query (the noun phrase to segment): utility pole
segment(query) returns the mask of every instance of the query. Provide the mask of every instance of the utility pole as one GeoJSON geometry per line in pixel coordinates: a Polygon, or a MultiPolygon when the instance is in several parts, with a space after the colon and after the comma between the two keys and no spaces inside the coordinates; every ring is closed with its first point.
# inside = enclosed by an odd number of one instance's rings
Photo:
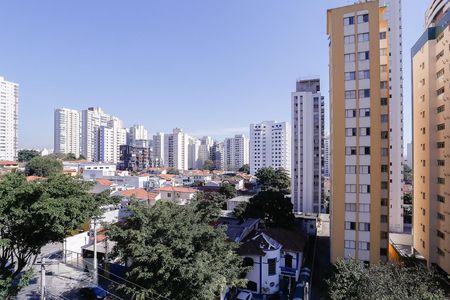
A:
{"type": "Polygon", "coordinates": [[[99,284],[98,283],[98,277],[97,258],[97,234],[96,229],[97,221],[97,217],[95,217],[93,218],[94,232],[94,239],[93,250],[94,254],[93,259],[93,280],[95,285],[99,284]]]}
{"type": "Polygon", "coordinates": [[[42,258],[41,265],[41,289],[40,300],[45,300],[45,287],[46,289],[45,276],[46,271],[45,268],[45,258],[42,258]]]}

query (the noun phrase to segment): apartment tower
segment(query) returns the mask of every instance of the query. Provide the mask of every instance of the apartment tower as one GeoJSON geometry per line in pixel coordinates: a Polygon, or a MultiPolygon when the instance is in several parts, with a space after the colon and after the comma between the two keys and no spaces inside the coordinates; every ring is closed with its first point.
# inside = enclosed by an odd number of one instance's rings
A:
{"type": "Polygon", "coordinates": [[[301,80],[296,82],[296,92],[292,93],[291,109],[292,157],[291,197],[295,212],[316,213],[320,213],[323,193],[323,175],[324,111],[324,99],[321,95],[320,90],[320,79],[312,79],[310,80],[301,80]]]}
{"type": "Polygon", "coordinates": [[[450,275],[450,160],[449,152],[450,142],[450,71],[449,67],[450,57],[450,24],[450,3],[446,1],[432,1],[426,15],[426,29],[412,49],[413,125],[413,159],[414,181],[413,226],[413,245],[416,253],[421,254],[426,260],[428,265],[436,265],[450,275]]]}
{"type": "Polygon", "coordinates": [[[235,136],[232,138],[226,138],[224,141],[225,170],[230,171],[237,171],[244,165],[249,163],[249,139],[245,137],[245,135],[240,134],[235,136]]]}
{"type": "Polygon", "coordinates": [[[71,153],[77,157],[80,155],[80,151],[81,147],[80,142],[81,136],[80,132],[81,124],[81,115],[79,111],[71,109],[63,108],[55,109],[54,116],[54,152],[66,154],[71,153]]]}
{"type": "Polygon", "coordinates": [[[0,77],[0,160],[6,160],[13,161],[17,159],[18,137],[18,114],[19,92],[19,85],[15,83],[5,80],[4,77],[0,77]]]}
{"type": "Polygon", "coordinates": [[[390,102],[389,61],[389,26],[385,16],[386,6],[380,6],[379,1],[369,1],[329,10],[328,15],[327,30],[330,41],[330,109],[331,195],[331,261],[335,263],[338,258],[355,258],[370,264],[388,260],[390,168],[390,102]]]}

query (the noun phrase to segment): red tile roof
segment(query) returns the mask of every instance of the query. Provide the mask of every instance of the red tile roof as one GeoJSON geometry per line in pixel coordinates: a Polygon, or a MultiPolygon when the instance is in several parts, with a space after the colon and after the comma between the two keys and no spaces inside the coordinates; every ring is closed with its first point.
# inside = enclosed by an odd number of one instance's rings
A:
{"type": "Polygon", "coordinates": [[[28,182],[34,181],[42,179],[44,179],[44,177],[36,176],[27,176],[26,179],[28,182]]]}
{"type": "Polygon", "coordinates": [[[127,197],[133,197],[142,200],[146,200],[155,201],[157,196],[160,194],[158,193],[145,191],[147,190],[140,188],[137,189],[125,190],[120,192],[119,194],[122,196],[127,197]]]}
{"type": "Polygon", "coordinates": [[[101,185],[106,186],[110,186],[114,183],[112,181],[105,179],[96,179],[96,182],[101,185]]]}
{"type": "Polygon", "coordinates": [[[18,162],[14,161],[0,161],[0,166],[5,166],[14,165],[18,165],[18,162]]]}
{"type": "Polygon", "coordinates": [[[195,193],[198,191],[195,189],[186,187],[176,186],[170,186],[166,187],[162,187],[156,190],[158,191],[171,192],[188,193],[195,193]]]}

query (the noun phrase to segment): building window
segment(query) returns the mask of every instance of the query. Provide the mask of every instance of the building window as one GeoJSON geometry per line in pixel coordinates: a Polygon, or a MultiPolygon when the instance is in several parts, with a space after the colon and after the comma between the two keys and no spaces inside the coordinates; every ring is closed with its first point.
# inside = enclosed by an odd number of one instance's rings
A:
{"type": "Polygon", "coordinates": [[[360,189],[360,193],[364,194],[369,193],[370,193],[370,185],[361,184],[359,185],[360,189]]]}
{"type": "Polygon", "coordinates": [[[369,22],[369,16],[368,14],[364,14],[362,15],[358,15],[357,17],[358,23],[365,23],[369,22]]]}
{"type": "Polygon", "coordinates": [[[445,240],[445,236],[444,233],[439,230],[437,230],[437,236],[441,239],[445,240]]]}
{"type": "Polygon", "coordinates": [[[445,74],[445,69],[443,68],[436,73],[436,77],[439,78],[445,74]]]}
{"type": "Polygon", "coordinates": [[[436,56],[436,60],[438,60],[442,57],[444,56],[444,50],[443,50],[437,55],[436,56]]]}
{"type": "Polygon", "coordinates": [[[254,261],[253,259],[249,257],[245,257],[243,261],[243,265],[246,267],[253,267],[254,265],[254,261]]]}
{"type": "Polygon", "coordinates": [[[356,155],[356,147],[346,147],[346,155],[356,155]]]}
{"type": "Polygon", "coordinates": [[[354,222],[346,221],[345,224],[345,229],[348,230],[356,230],[356,222],[354,222]]]}
{"type": "Polygon", "coordinates": [[[247,286],[247,288],[248,290],[256,292],[257,290],[257,283],[253,281],[248,281],[247,286]]]}
{"type": "Polygon", "coordinates": [[[388,218],[387,215],[380,215],[380,222],[383,223],[387,223],[388,222],[388,218]]]}
{"type": "Polygon", "coordinates": [[[285,260],[285,267],[290,268],[292,268],[293,256],[289,254],[286,254],[284,258],[285,260]]]}
{"type": "Polygon", "coordinates": [[[268,274],[269,276],[274,275],[276,275],[276,258],[271,258],[273,259],[268,259],[268,274]]]}
{"type": "Polygon", "coordinates": [[[370,96],[370,89],[360,89],[358,93],[360,99],[361,98],[369,98],[370,96]]]}
{"type": "Polygon", "coordinates": [[[440,131],[445,129],[445,123],[442,123],[437,125],[437,130],[440,131]]]}
{"type": "Polygon", "coordinates": [[[360,33],[362,34],[358,34],[358,42],[365,42],[369,41],[369,33],[360,33]]]}
{"type": "Polygon", "coordinates": [[[358,57],[359,61],[369,60],[369,51],[363,51],[358,53],[358,57]]]}
{"type": "Polygon", "coordinates": [[[360,136],[370,136],[370,127],[361,127],[360,130],[360,136]]]}
{"type": "Polygon", "coordinates": [[[386,32],[380,32],[380,40],[382,40],[386,39],[386,32]]]}
{"type": "Polygon", "coordinates": [[[360,117],[370,117],[370,108],[362,108],[364,109],[360,109],[360,117]]]}
{"type": "Polygon", "coordinates": [[[344,26],[353,25],[354,25],[354,16],[350,16],[352,17],[345,17],[344,20],[344,26]]]}
{"type": "Polygon", "coordinates": [[[351,240],[345,240],[344,243],[344,247],[347,249],[355,249],[356,243],[355,241],[351,240]]]}
{"type": "Polygon", "coordinates": [[[438,149],[442,149],[445,148],[445,142],[437,142],[437,147],[438,149]]]}
{"type": "Polygon", "coordinates": [[[380,105],[385,106],[389,105],[388,104],[388,99],[386,98],[381,98],[380,101],[380,105]]]}
{"type": "Polygon", "coordinates": [[[351,72],[345,72],[345,80],[347,81],[354,80],[356,79],[356,75],[354,74],[357,74],[353,71],[351,72]]]}
{"type": "Polygon", "coordinates": [[[362,70],[358,72],[358,79],[362,80],[365,79],[370,79],[370,70],[362,70]]]}
{"type": "Polygon", "coordinates": [[[437,113],[441,113],[445,111],[445,105],[442,105],[437,108],[437,113]]]}
{"type": "Polygon", "coordinates": [[[370,223],[363,222],[359,222],[359,231],[370,231],[370,223]]]}
{"type": "Polygon", "coordinates": [[[445,215],[441,214],[442,213],[437,212],[437,218],[442,221],[445,221],[445,215]]]}
{"type": "Polygon", "coordinates": [[[439,88],[436,92],[437,96],[438,96],[442,95],[445,91],[445,87],[443,87],[439,88]]]}
{"type": "Polygon", "coordinates": [[[381,184],[381,189],[388,189],[388,182],[386,181],[382,181],[381,184]]]}
{"type": "Polygon", "coordinates": [[[381,117],[381,123],[387,123],[389,120],[389,115],[387,114],[382,114],[381,117]]]}
{"type": "Polygon", "coordinates": [[[388,82],[386,81],[381,81],[380,84],[380,88],[383,89],[387,89],[388,87],[388,82]]]}
{"type": "Polygon", "coordinates": [[[437,254],[443,257],[445,257],[445,255],[444,251],[443,251],[439,248],[437,248],[437,254]]]}
{"type": "Polygon", "coordinates": [[[445,160],[437,160],[437,165],[440,166],[445,166],[445,160]]]}
{"type": "Polygon", "coordinates": [[[357,134],[357,129],[355,128],[346,128],[346,135],[347,137],[356,136],[357,134]]]}
{"type": "Polygon", "coordinates": [[[440,184],[446,185],[445,184],[445,178],[439,177],[437,179],[437,183],[440,184]]]}
{"type": "Polygon", "coordinates": [[[344,44],[354,44],[355,42],[355,36],[353,35],[347,35],[349,36],[344,36],[344,44]]]}
{"type": "Polygon", "coordinates": [[[382,131],[381,134],[381,139],[388,139],[389,134],[388,131],[382,131]]]}
{"type": "Polygon", "coordinates": [[[356,204],[354,203],[345,203],[345,211],[351,212],[355,212],[356,210],[356,204]]]}
{"type": "Polygon", "coordinates": [[[360,147],[359,151],[361,152],[358,154],[363,155],[370,155],[370,147],[360,147]]]}
{"type": "Polygon", "coordinates": [[[345,167],[346,169],[346,174],[356,174],[356,166],[347,166],[345,167]]]}
{"type": "Polygon", "coordinates": [[[347,109],[346,112],[346,118],[352,118],[356,117],[356,110],[354,109],[347,109]]]}
{"type": "Polygon", "coordinates": [[[370,250],[370,243],[368,242],[359,242],[359,249],[362,250],[370,250]]]}
{"type": "Polygon", "coordinates": [[[360,174],[370,174],[370,166],[366,165],[361,165],[360,164],[359,169],[360,174]]]}
{"type": "Polygon", "coordinates": [[[351,54],[345,54],[344,57],[346,63],[353,62],[355,62],[355,54],[353,53],[349,53],[351,54]]]}
{"type": "Polygon", "coordinates": [[[347,184],[345,185],[346,191],[346,193],[356,193],[356,184],[347,184]]]}
{"type": "Polygon", "coordinates": [[[345,99],[356,99],[356,91],[354,90],[347,90],[349,91],[345,91],[345,99]]]}
{"type": "Polygon", "coordinates": [[[370,212],[370,204],[359,204],[359,212],[370,212]]]}

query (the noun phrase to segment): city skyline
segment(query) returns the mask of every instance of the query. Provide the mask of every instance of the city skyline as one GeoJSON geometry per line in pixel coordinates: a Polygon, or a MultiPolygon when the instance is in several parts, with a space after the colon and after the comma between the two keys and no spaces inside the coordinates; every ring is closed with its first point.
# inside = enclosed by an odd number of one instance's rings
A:
{"type": "MultiPolygon", "coordinates": [[[[153,134],[157,132],[169,132],[171,128],[180,127],[193,136],[207,135],[220,139],[242,133],[248,135],[249,124],[265,120],[290,121],[290,93],[298,78],[319,76],[322,82],[326,105],[328,106],[328,91],[327,40],[323,27],[327,8],[352,3],[352,1],[324,1],[302,4],[289,1],[282,6],[263,1],[256,6],[251,2],[239,4],[238,10],[233,9],[234,5],[200,1],[191,5],[180,3],[175,10],[173,3],[138,3],[134,6],[124,7],[99,3],[90,6],[90,11],[82,11],[83,5],[73,7],[69,4],[52,3],[52,10],[48,9],[50,2],[30,3],[25,7],[9,2],[0,15],[12,28],[4,35],[7,40],[12,34],[17,41],[16,45],[1,47],[0,55],[9,59],[0,61],[0,75],[21,85],[19,116],[19,148],[52,148],[53,134],[52,114],[55,108],[68,107],[75,109],[90,106],[99,106],[123,119],[125,125],[142,124],[153,134]],[[112,17],[120,12],[128,22],[114,22],[112,17]],[[80,14],[80,22],[71,22],[69,11],[75,15],[80,14]],[[26,26],[35,27],[46,34],[37,34],[26,26]],[[187,19],[196,21],[181,27],[187,19]],[[236,23],[223,26],[230,19],[236,23]],[[20,25],[22,18],[28,21],[20,25]],[[28,51],[16,51],[19,47],[28,51]],[[208,17],[214,12],[215,18],[208,17]],[[170,122],[166,119],[170,112],[170,122]]],[[[413,9],[404,4],[404,61],[409,62],[411,46],[423,30],[424,17],[423,12],[428,4],[425,0],[413,9]]],[[[411,141],[410,64],[405,62],[404,82],[405,98],[405,144],[411,141]]]]}

